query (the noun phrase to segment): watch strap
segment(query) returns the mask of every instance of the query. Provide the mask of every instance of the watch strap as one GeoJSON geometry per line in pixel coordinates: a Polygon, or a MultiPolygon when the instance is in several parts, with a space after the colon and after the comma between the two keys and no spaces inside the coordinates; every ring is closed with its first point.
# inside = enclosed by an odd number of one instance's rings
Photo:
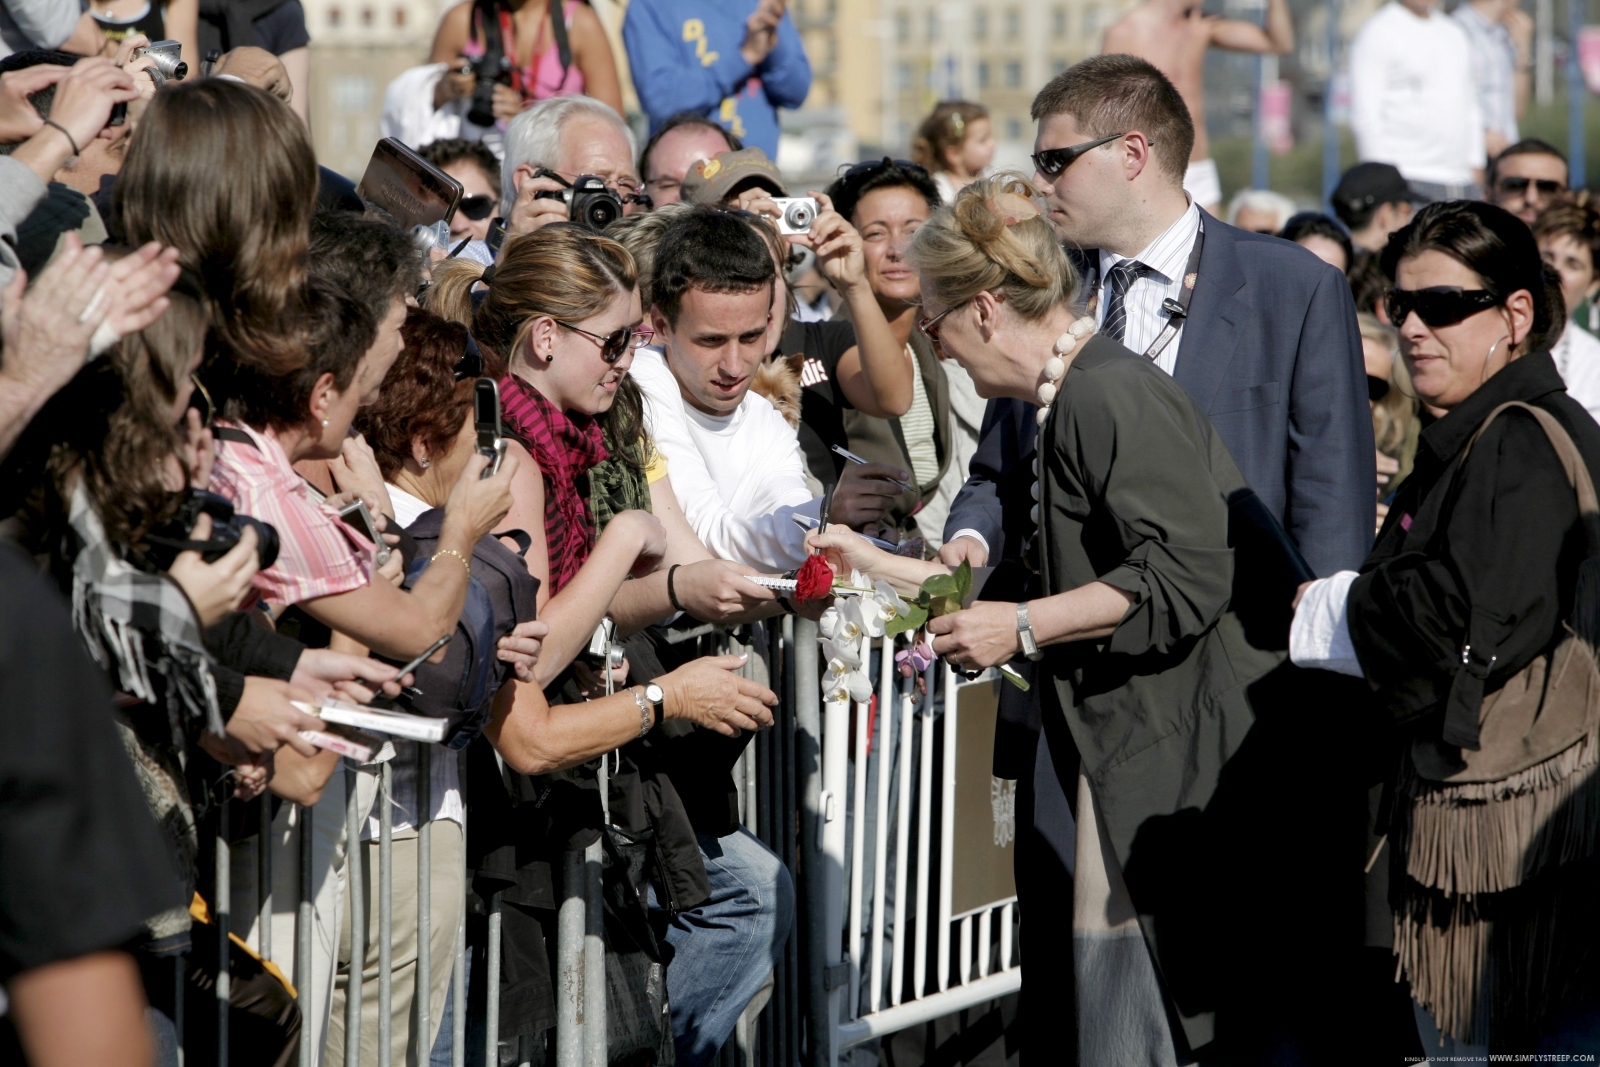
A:
{"type": "Polygon", "coordinates": [[[1029,661],[1036,661],[1041,659],[1043,654],[1038,645],[1031,627],[1027,602],[1022,602],[1017,605],[1016,613],[1017,625],[1022,652],[1029,661]]]}

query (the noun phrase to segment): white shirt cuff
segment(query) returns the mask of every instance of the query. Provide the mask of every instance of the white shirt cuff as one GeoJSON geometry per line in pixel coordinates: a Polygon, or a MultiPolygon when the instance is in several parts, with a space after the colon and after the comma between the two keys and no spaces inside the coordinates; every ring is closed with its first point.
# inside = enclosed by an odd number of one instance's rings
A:
{"type": "Polygon", "coordinates": [[[969,528],[964,528],[957,531],[950,537],[945,540],[946,545],[958,538],[965,537],[975,540],[982,546],[987,556],[990,551],[990,547],[985,537],[975,529],[969,528]]]}
{"type": "Polygon", "coordinates": [[[1351,584],[1359,575],[1354,571],[1341,571],[1329,578],[1316,580],[1308,586],[1295,612],[1290,635],[1290,659],[1297,666],[1320,669],[1356,677],[1365,677],[1348,630],[1348,597],[1351,584]]]}

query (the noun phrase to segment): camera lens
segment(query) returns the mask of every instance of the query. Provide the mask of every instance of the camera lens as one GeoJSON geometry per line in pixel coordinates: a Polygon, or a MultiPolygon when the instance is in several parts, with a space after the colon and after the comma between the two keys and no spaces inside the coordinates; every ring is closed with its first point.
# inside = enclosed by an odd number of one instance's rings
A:
{"type": "Polygon", "coordinates": [[[241,534],[244,526],[254,527],[257,535],[257,550],[260,570],[265,570],[271,567],[278,557],[280,549],[280,541],[275,527],[270,524],[252,517],[242,515],[237,517],[241,534]]]}
{"type": "Polygon", "coordinates": [[[809,229],[814,219],[814,210],[810,202],[805,201],[788,204],[784,214],[784,224],[793,231],[804,231],[809,229]]]}
{"type": "Polygon", "coordinates": [[[619,217],[620,211],[616,202],[608,198],[595,197],[586,205],[585,222],[592,229],[598,232],[603,230],[619,217]]]}

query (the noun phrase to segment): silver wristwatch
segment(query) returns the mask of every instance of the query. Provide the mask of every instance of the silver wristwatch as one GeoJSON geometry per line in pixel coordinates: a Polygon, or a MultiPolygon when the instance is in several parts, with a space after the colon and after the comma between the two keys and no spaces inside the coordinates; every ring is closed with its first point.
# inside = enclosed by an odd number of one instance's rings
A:
{"type": "Polygon", "coordinates": [[[1026,658],[1031,661],[1037,661],[1041,659],[1043,654],[1038,645],[1030,623],[1027,602],[1022,602],[1017,605],[1016,613],[1017,625],[1022,651],[1026,658]]]}
{"type": "Polygon", "coordinates": [[[652,682],[633,690],[641,714],[641,727],[638,737],[643,738],[656,724],[664,707],[664,690],[657,684],[652,682]]]}

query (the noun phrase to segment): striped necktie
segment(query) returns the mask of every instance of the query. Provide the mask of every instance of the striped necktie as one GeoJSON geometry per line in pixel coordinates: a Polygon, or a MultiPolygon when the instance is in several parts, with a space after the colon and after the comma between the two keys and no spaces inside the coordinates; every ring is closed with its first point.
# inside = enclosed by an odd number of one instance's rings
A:
{"type": "Polygon", "coordinates": [[[1127,319],[1126,295],[1135,281],[1149,272],[1151,268],[1141,262],[1129,259],[1121,261],[1110,269],[1106,277],[1107,304],[1101,332],[1110,339],[1122,342],[1126,333],[1127,319]]]}

